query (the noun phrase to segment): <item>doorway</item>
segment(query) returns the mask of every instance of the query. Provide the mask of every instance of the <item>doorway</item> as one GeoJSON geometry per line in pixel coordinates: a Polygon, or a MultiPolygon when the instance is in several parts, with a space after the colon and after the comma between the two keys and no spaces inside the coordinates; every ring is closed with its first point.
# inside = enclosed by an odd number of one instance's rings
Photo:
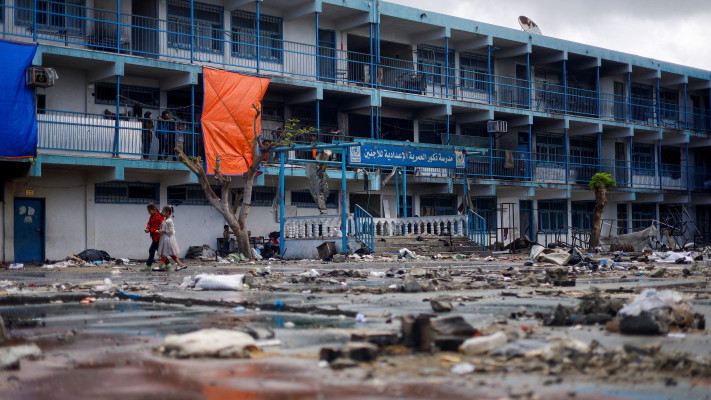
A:
{"type": "Polygon", "coordinates": [[[532,200],[519,200],[519,217],[520,233],[520,237],[524,237],[533,238],[533,204],[532,200]]]}
{"type": "Polygon", "coordinates": [[[627,176],[626,147],[624,143],[620,142],[615,142],[615,180],[618,185],[624,185],[628,184],[627,180],[627,176]]]}
{"type": "Polygon", "coordinates": [[[40,262],[44,260],[45,243],[44,238],[45,212],[44,199],[24,198],[15,198],[14,203],[14,258],[15,262],[40,262]]]}
{"type": "Polygon", "coordinates": [[[358,205],[369,213],[372,217],[376,218],[380,218],[380,205],[381,199],[379,194],[371,194],[363,193],[359,194],[353,193],[349,195],[349,209],[350,213],[355,213],[355,206],[358,205]]]}
{"type": "Polygon", "coordinates": [[[131,41],[133,54],[148,57],[156,58],[158,51],[158,32],[157,7],[156,0],[132,0],[132,22],[133,28],[131,32],[131,41]]]}
{"type": "Polygon", "coordinates": [[[319,41],[318,46],[318,79],[323,81],[334,82],[336,73],[335,50],[336,46],[335,39],[335,31],[319,29],[318,34],[319,41]]]}

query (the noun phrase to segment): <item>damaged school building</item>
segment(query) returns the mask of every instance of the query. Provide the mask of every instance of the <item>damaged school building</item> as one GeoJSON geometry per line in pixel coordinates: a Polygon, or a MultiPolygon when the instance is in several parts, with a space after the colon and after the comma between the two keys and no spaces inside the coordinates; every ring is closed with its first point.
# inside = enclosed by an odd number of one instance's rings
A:
{"type": "MultiPolygon", "coordinates": [[[[309,189],[311,150],[302,150],[271,154],[256,179],[248,225],[254,237],[281,230],[287,241],[285,257],[310,256],[327,236],[342,250],[342,226],[351,250],[382,236],[451,234],[466,237],[487,248],[525,236],[539,242],[585,240],[595,199],[587,184],[596,172],[609,172],[618,185],[608,193],[601,236],[622,234],[657,226],[659,242],[669,245],[711,241],[711,72],[376,0],[209,0],[202,2],[183,0],[5,0],[0,7],[3,59],[20,73],[4,74],[3,92],[14,98],[0,106],[11,121],[2,128],[1,192],[2,260],[22,262],[59,259],[87,248],[102,249],[117,257],[144,258],[149,239],[144,232],[147,203],[175,206],[177,237],[183,251],[192,245],[211,244],[222,236],[223,218],[207,202],[195,176],[169,150],[179,143],[189,156],[204,156],[201,118],[204,94],[203,67],[271,78],[261,106],[261,137],[273,138],[293,119],[299,128],[316,132],[295,138],[298,145],[348,143],[351,147],[335,147],[326,171],[325,215],[319,211],[309,189]],[[366,235],[355,239],[357,220],[367,221],[366,235]],[[170,120],[157,120],[167,109],[170,120]]],[[[243,180],[234,178],[230,195],[238,204],[243,180]]]]}

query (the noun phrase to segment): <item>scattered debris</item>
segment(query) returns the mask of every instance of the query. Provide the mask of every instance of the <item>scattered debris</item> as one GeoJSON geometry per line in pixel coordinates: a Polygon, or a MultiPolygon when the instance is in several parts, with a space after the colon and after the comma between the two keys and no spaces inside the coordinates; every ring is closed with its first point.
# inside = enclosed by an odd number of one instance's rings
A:
{"type": "Polygon", "coordinates": [[[159,351],[164,354],[181,358],[192,357],[217,357],[224,358],[228,357],[243,358],[248,358],[251,352],[257,349],[257,344],[253,337],[246,333],[237,331],[218,329],[204,329],[189,333],[180,335],[168,335],[159,351]]]}
{"type": "Polygon", "coordinates": [[[206,290],[243,290],[244,274],[226,275],[200,274],[194,277],[194,285],[195,289],[206,290]]]}
{"type": "Polygon", "coordinates": [[[42,356],[42,352],[36,344],[30,344],[28,345],[21,345],[5,347],[0,348],[0,370],[16,370],[20,369],[20,360],[24,358],[37,358],[42,356]]]}
{"type": "Polygon", "coordinates": [[[647,289],[619,311],[620,320],[619,327],[620,332],[624,334],[645,334],[652,335],[667,334],[670,330],[705,329],[705,317],[701,314],[693,314],[691,305],[677,292],[670,290],[658,291],[654,289],[647,289]]]}

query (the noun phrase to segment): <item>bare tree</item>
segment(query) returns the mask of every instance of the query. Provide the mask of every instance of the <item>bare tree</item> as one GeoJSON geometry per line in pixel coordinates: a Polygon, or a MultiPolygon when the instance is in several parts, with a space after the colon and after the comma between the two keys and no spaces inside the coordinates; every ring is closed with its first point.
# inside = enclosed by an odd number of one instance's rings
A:
{"type": "Polygon", "coordinates": [[[229,201],[229,188],[231,181],[231,177],[222,175],[220,169],[220,157],[216,157],[214,178],[221,188],[221,193],[219,197],[212,188],[206,172],[203,167],[203,163],[200,157],[192,158],[187,157],[180,147],[175,148],[179,160],[196,175],[204,191],[209,202],[224,218],[226,222],[236,234],[239,252],[252,259],[247,226],[247,219],[249,214],[253,188],[254,178],[261,165],[268,158],[268,152],[279,146],[291,143],[291,133],[286,131],[277,140],[266,143],[262,141],[257,129],[257,121],[261,114],[261,110],[253,104],[256,113],[254,117],[254,138],[252,142],[253,161],[243,176],[245,183],[242,200],[238,210],[232,207],[229,201]]]}
{"type": "Polygon", "coordinates": [[[611,177],[610,173],[597,173],[590,179],[589,188],[595,192],[595,204],[593,210],[593,214],[590,233],[589,248],[594,248],[599,245],[601,229],[602,215],[607,202],[606,191],[615,187],[616,183],[611,177]]]}

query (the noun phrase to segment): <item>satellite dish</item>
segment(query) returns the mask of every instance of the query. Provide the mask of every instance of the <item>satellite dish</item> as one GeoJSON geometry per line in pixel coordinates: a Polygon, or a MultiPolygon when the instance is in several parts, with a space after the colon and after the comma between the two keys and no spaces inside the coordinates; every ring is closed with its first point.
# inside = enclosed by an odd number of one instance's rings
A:
{"type": "Polygon", "coordinates": [[[518,21],[523,31],[531,33],[540,34],[538,35],[542,34],[541,30],[535,22],[529,18],[525,16],[519,16],[518,21]]]}

